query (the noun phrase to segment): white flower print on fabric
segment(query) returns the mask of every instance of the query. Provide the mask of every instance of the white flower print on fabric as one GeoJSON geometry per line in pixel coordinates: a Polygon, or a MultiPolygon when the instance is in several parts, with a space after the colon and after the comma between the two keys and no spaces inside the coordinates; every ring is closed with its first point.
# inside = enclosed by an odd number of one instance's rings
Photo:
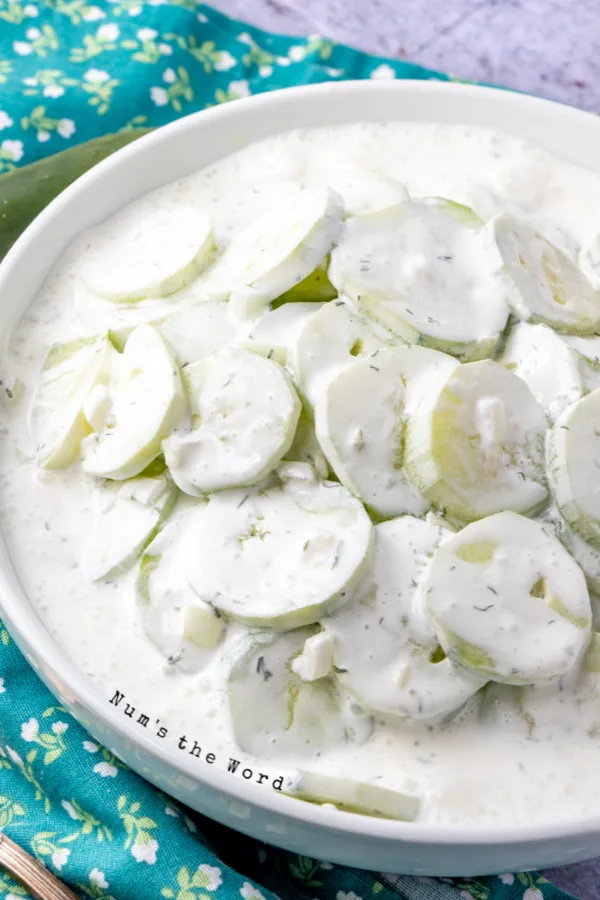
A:
{"type": "Polygon", "coordinates": [[[51,135],[49,131],[43,130],[37,130],[37,139],[40,143],[44,143],[50,140],[51,135]]]}
{"type": "Polygon", "coordinates": [[[84,76],[84,80],[88,82],[88,83],[99,84],[103,83],[109,80],[110,76],[108,72],[96,68],[92,68],[85,72],[84,76]]]}
{"type": "Polygon", "coordinates": [[[166,91],[163,87],[158,86],[154,86],[150,88],[150,95],[151,99],[156,106],[164,106],[168,104],[168,95],[166,91]]]}
{"type": "Polygon", "coordinates": [[[32,48],[30,44],[26,42],[22,41],[14,41],[13,44],[13,49],[16,54],[22,56],[28,55],[32,53],[32,48]]]}
{"type": "Polygon", "coordinates": [[[27,86],[31,86],[34,87],[38,85],[38,81],[37,78],[33,77],[29,76],[31,77],[26,77],[22,79],[22,83],[27,86]]]}
{"type": "Polygon", "coordinates": [[[214,64],[214,70],[220,72],[227,71],[236,66],[237,60],[227,51],[220,52],[218,60],[214,64]]]}
{"type": "Polygon", "coordinates": [[[349,892],[339,891],[336,896],[336,900],[362,900],[362,898],[354,892],[352,891],[349,892]]]}
{"type": "Polygon", "coordinates": [[[175,72],[172,68],[167,68],[169,69],[164,70],[162,77],[164,82],[171,84],[177,80],[177,76],[175,72]]]}
{"type": "Polygon", "coordinates": [[[173,55],[173,48],[168,44],[164,43],[160,43],[157,45],[161,55],[173,55]]]}
{"type": "Polygon", "coordinates": [[[98,774],[102,777],[117,777],[117,768],[114,766],[106,762],[101,762],[93,767],[93,771],[98,774]]]}
{"type": "Polygon", "coordinates": [[[47,85],[43,90],[43,96],[54,99],[63,96],[65,92],[65,90],[62,86],[58,85],[47,85]]]}
{"type": "Polygon", "coordinates": [[[185,825],[190,832],[192,833],[196,833],[197,831],[197,827],[195,823],[188,817],[184,815],[184,821],[185,825]]]}
{"type": "Polygon", "coordinates": [[[59,721],[52,724],[51,728],[52,732],[58,735],[63,733],[67,730],[69,726],[66,722],[59,721]]]}
{"type": "Polygon", "coordinates": [[[150,865],[154,865],[156,862],[156,853],[159,847],[158,841],[151,839],[143,843],[134,843],[131,848],[131,853],[137,862],[144,862],[150,865]]]}
{"type": "Polygon", "coordinates": [[[99,41],[106,42],[112,42],[118,39],[120,35],[120,29],[115,23],[107,23],[99,27],[96,33],[96,37],[99,41]]]}
{"type": "Polygon", "coordinates": [[[140,28],[137,32],[137,36],[140,41],[149,41],[153,40],[158,36],[158,32],[154,29],[146,27],[140,28]]]}
{"type": "Polygon", "coordinates": [[[79,819],[78,813],[70,802],[66,800],[61,801],[61,805],[72,819],[77,820],[79,819]]]}
{"type": "Polygon", "coordinates": [[[390,65],[386,64],[382,64],[373,70],[372,70],[370,74],[370,79],[375,79],[390,80],[395,78],[396,74],[394,70],[390,65]]]}
{"type": "Polygon", "coordinates": [[[525,890],[523,896],[523,900],[543,900],[543,895],[539,888],[535,887],[530,887],[525,890]]]}
{"type": "Polygon", "coordinates": [[[250,96],[250,91],[248,81],[244,80],[237,81],[232,81],[229,85],[229,92],[235,95],[240,98],[250,96]]]}
{"type": "Polygon", "coordinates": [[[37,17],[39,13],[38,9],[35,5],[31,4],[27,4],[23,10],[24,15],[29,18],[33,18],[37,17]]]}
{"type": "Polygon", "coordinates": [[[138,15],[142,12],[142,7],[140,6],[133,6],[135,7],[130,7],[129,11],[128,9],[128,14],[130,17],[134,17],[138,15]]]}
{"type": "Polygon", "coordinates": [[[498,877],[501,882],[508,885],[512,885],[514,882],[514,875],[511,873],[506,873],[504,874],[500,874],[498,877]]]}
{"type": "Polygon", "coordinates": [[[82,17],[84,21],[91,22],[100,20],[106,17],[104,11],[100,8],[96,6],[90,7],[82,13],[82,17]]]}
{"type": "MultiPolygon", "coordinates": [[[[38,735],[39,729],[39,723],[35,718],[31,718],[21,726],[21,735],[22,739],[28,742],[35,741],[38,735]]],[[[18,142],[12,142],[4,141],[1,147],[5,148],[8,143],[20,143],[18,142]]],[[[13,159],[15,158],[13,154],[13,159]]],[[[22,144],[21,149],[22,151],[22,144]]]]}
{"type": "MultiPolygon", "coordinates": [[[[4,684],[4,679],[2,678],[0,678],[0,693],[4,693],[6,690],[6,688],[4,684]]],[[[0,126],[1,127],[7,127],[5,126],[0,126]]],[[[11,123],[12,125],[12,120],[11,123]]]]}
{"type": "Polygon", "coordinates": [[[109,886],[109,884],[105,877],[104,873],[98,868],[93,868],[89,874],[89,879],[90,883],[102,889],[107,889],[109,886]]]}
{"type": "Polygon", "coordinates": [[[269,77],[273,71],[273,67],[270,65],[260,65],[259,68],[259,75],[262,77],[269,77]]]}
{"type": "Polygon", "coordinates": [[[265,900],[263,894],[255,887],[248,882],[245,882],[240,889],[240,893],[244,900],[265,900]]]}
{"type": "Polygon", "coordinates": [[[32,27],[26,30],[26,37],[31,41],[35,40],[41,36],[41,31],[36,27],[32,27]]]}
{"type": "Polygon", "coordinates": [[[100,749],[98,745],[91,741],[83,741],[83,748],[89,753],[96,753],[100,749]]]}
{"type": "Polygon", "coordinates": [[[176,810],[169,806],[166,806],[164,811],[167,816],[178,818],[179,814],[176,810]]]}
{"type": "Polygon", "coordinates": [[[222,878],[221,871],[218,867],[214,867],[207,864],[203,864],[198,867],[197,872],[202,874],[206,880],[205,889],[211,891],[213,891],[219,888],[223,882],[222,878]]]}
{"type": "Polygon", "coordinates": [[[58,134],[65,139],[68,138],[74,134],[76,129],[75,124],[71,119],[64,118],[59,121],[57,129],[58,134]]]}
{"type": "Polygon", "coordinates": [[[71,851],[67,848],[60,848],[52,853],[51,857],[52,863],[55,868],[60,871],[64,865],[67,861],[71,851]]]}
{"type": "Polygon", "coordinates": [[[302,45],[297,45],[291,47],[288,52],[288,56],[292,61],[297,62],[304,60],[307,52],[306,48],[302,45]]]}

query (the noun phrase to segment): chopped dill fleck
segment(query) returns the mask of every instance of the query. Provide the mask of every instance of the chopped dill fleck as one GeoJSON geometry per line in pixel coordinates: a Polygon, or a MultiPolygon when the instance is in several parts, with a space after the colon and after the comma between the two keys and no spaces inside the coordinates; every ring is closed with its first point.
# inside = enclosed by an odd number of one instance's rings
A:
{"type": "Polygon", "coordinates": [[[380,370],[379,368],[375,366],[370,364],[369,367],[373,370],[377,372],[381,371],[380,370]]]}
{"type": "Polygon", "coordinates": [[[273,354],[274,350],[275,349],[271,348],[268,353],[267,356],[268,359],[271,359],[273,354]]]}
{"type": "Polygon", "coordinates": [[[249,498],[250,494],[246,494],[238,504],[237,509],[241,508],[249,498]]]}
{"type": "Polygon", "coordinates": [[[477,610],[482,612],[486,612],[490,609],[493,608],[494,604],[492,603],[485,607],[481,607],[474,605],[473,604],[473,608],[477,610]]]}
{"type": "Polygon", "coordinates": [[[341,674],[346,673],[349,671],[347,669],[338,667],[334,665],[333,664],[333,669],[336,674],[341,674]]]}
{"type": "Polygon", "coordinates": [[[173,655],[169,655],[167,659],[167,664],[170,665],[174,665],[181,660],[182,656],[182,652],[177,653],[179,654],[173,655]]]}
{"type": "Polygon", "coordinates": [[[337,546],[333,562],[331,567],[332,569],[336,567],[338,565],[340,557],[341,549],[343,545],[343,541],[340,541],[337,546]]]}
{"type": "Polygon", "coordinates": [[[498,597],[498,593],[496,589],[490,585],[488,585],[487,588],[489,590],[494,594],[498,597]]]}
{"type": "Polygon", "coordinates": [[[261,655],[257,661],[256,672],[262,675],[263,679],[267,681],[271,678],[273,673],[266,668],[265,663],[264,656],[261,655]]]}

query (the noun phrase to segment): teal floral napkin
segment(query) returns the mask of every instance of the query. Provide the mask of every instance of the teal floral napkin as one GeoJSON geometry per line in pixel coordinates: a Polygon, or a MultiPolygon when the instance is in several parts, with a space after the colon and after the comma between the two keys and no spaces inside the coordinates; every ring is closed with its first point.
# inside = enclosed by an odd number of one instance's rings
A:
{"type": "MultiPolygon", "coordinates": [[[[568,896],[535,873],[506,874],[477,879],[437,879],[376,875],[281,851],[242,836],[186,810],[138,777],[84,731],[38,680],[0,623],[0,828],[63,879],[82,897],[112,900],[348,900],[559,900],[568,896]]],[[[450,78],[402,61],[371,57],[318,36],[300,39],[272,35],[228,18],[190,0],[88,0],[0,0],[0,172],[12,169],[106,133],[162,124],[205,107],[280,87],[349,78],[450,78]]],[[[26,890],[0,871],[0,897],[9,900],[31,900],[26,890]]]]}

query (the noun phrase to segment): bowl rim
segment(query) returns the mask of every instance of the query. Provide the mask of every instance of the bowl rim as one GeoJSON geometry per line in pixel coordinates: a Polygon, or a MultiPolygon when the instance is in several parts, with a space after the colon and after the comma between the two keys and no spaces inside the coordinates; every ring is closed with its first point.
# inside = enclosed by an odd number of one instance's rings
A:
{"type": "MultiPolygon", "coordinates": [[[[303,802],[272,789],[265,789],[214,767],[199,768],[176,750],[139,731],[110,704],[93,681],[73,662],[48,631],[27,598],[15,568],[0,565],[0,611],[18,637],[16,642],[31,665],[30,655],[42,663],[38,666],[63,686],[72,699],[69,705],[80,704],[108,729],[114,731],[153,758],[193,782],[271,814],[355,837],[367,837],[387,842],[423,844],[484,846],[536,842],[600,831],[600,815],[549,821],[532,825],[456,825],[398,821],[348,813],[303,802]]],[[[328,94],[336,95],[374,92],[387,93],[418,93],[425,102],[428,96],[451,92],[475,99],[483,95],[491,101],[509,108],[519,104],[534,115],[543,107],[569,124],[600,129],[600,117],[558,102],[502,89],[457,82],[405,79],[388,81],[352,80],[298,86],[271,91],[193,113],[165,125],[129,144],[99,163],[69,186],[40,213],[16,241],[0,264],[0,299],[10,270],[27,257],[29,244],[68,208],[70,202],[82,189],[102,180],[107,172],[184,132],[193,131],[199,119],[205,124],[236,116],[239,109],[276,107],[279,103],[328,94]]]]}

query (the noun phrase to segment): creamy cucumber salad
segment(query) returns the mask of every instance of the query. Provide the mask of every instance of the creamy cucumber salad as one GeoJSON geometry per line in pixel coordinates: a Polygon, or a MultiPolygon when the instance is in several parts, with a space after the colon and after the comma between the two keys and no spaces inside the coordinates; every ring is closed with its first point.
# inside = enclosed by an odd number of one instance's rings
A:
{"type": "Polygon", "coordinates": [[[358,124],[288,133],[254,144],[196,174],[144,197],[85,235],[64,255],[13,336],[1,367],[4,398],[0,495],[3,529],[25,589],[52,634],[110,701],[119,693],[133,724],[204,765],[243,771],[262,786],[343,810],[412,821],[471,824],[539,822],[596,813],[600,805],[600,254],[600,176],[575,168],[520,140],[488,131],[438,125],[358,124]]]}

